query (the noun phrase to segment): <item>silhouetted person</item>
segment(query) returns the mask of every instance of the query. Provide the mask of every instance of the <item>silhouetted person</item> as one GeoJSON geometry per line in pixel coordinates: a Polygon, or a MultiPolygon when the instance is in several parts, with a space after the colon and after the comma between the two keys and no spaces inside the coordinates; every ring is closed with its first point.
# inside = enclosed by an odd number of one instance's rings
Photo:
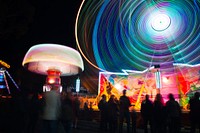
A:
{"type": "Polygon", "coordinates": [[[46,92],[44,92],[43,99],[43,112],[42,116],[43,122],[43,133],[57,133],[59,121],[61,105],[61,99],[59,91],[58,86],[53,86],[51,90],[46,92]]]}
{"type": "Polygon", "coordinates": [[[72,94],[68,93],[63,97],[61,105],[61,116],[60,118],[65,131],[65,133],[71,133],[72,131],[73,114],[72,101],[71,95],[72,94]]]}
{"type": "Polygon", "coordinates": [[[153,106],[153,129],[154,133],[164,133],[165,131],[165,127],[164,129],[165,125],[165,108],[164,101],[161,94],[157,94],[154,101],[153,106]]]}
{"type": "MultiPolygon", "coordinates": [[[[12,115],[13,121],[9,121],[13,123],[10,126],[10,122],[8,127],[7,129],[11,131],[11,133],[13,132],[17,133],[21,133],[25,132],[26,128],[27,128],[27,124],[26,120],[28,115],[26,114],[28,114],[27,105],[27,97],[25,92],[20,93],[16,94],[15,95],[13,98],[12,96],[12,102],[13,102],[11,106],[12,115]],[[12,125],[12,128],[9,127],[12,125]]],[[[8,112],[10,111],[6,112],[6,113],[10,113],[8,112]]]]}
{"type": "Polygon", "coordinates": [[[179,133],[180,131],[180,123],[181,113],[181,109],[179,103],[176,101],[175,100],[174,95],[170,93],[168,96],[169,100],[166,103],[166,114],[168,118],[166,119],[170,120],[168,122],[169,129],[169,133],[179,133]]]}
{"type": "Polygon", "coordinates": [[[76,128],[77,128],[79,114],[80,112],[80,101],[77,93],[74,97],[73,102],[72,106],[73,104],[73,127],[76,128]]]}
{"type": "Polygon", "coordinates": [[[39,101],[37,92],[33,92],[33,93],[29,95],[28,104],[28,110],[29,116],[28,129],[27,133],[35,133],[35,128],[39,117],[40,109],[40,99],[39,101]]]}
{"type": "Polygon", "coordinates": [[[129,98],[126,96],[126,90],[123,90],[123,94],[124,95],[120,96],[119,103],[120,112],[119,117],[119,133],[122,133],[123,131],[123,124],[125,118],[127,125],[127,133],[131,132],[130,131],[130,113],[129,108],[131,105],[129,98]]]}
{"type": "Polygon", "coordinates": [[[131,112],[132,126],[132,133],[136,133],[136,129],[137,119],[137,113],[135,109],[134,108],[131,112]]]}
{"type": "Polygon", "coordinates": [[[109,128],[109,132],[112,133],[116,133],[117,129],[118,121],[118,116],[119,110],[117,102],[114,95],[111,95],[109,100],[108,101],[108,114],[109,128]]]}
{"type": "Polygon", "coordinates": [[[150,101],[148,93],[145,97],[145,100],[142,101],[141,106],[141,115],[143,120],[144,126],[144,132],[147,133],[148,133],[148,124],[149,124],[151,132],[152,133],[153,133],[152,121],[153,111],[153,104],[151,100],[150,101]]]}
{"type": "Polygon", "coordinates": [[[107,131],[108,117],[108,105],[106,99],[106,95],[104,94],[103,93],[102,98],[98,104],[98,107],[100,111],[100,130],[103,131],[107,131]]]}
{"type": "Polygon", "coordinates": [[[84,104],[84,118],[87,120],[91,119],[89,117],[89,112],[88,103],[87,100],[84,104]]]}
{"type": "Polygon", "coordinates": [[[200,94],[199,92],[195,92],[194,97],[190,99],[189,103],[190,107],[190,114],[189,112],[190,116],[191,126],[190,133],[195,133],[195,132],[197,128],[198,127],[200,131],[200,101],[199,96],[200,98],[200,94]]]}
{"type": "Polygon", "coordinates": [[[93,120],[94,119],[93,114],[93,102],[90,102],[89,105],[89,116],[90,120],[93,120]]]}

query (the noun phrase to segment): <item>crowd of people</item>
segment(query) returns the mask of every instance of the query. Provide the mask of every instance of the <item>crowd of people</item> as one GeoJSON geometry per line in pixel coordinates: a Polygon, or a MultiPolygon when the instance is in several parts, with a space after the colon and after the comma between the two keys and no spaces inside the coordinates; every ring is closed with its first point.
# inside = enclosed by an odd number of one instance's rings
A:
{"type": "MultiPolygon", "coordinates": [[[[102,98],[98,104],[98,107],[100,111],[100,131],[103,132],[117,133],[119,130],[119,133],[122,133],[123,131],[123,124],[125,120],[127,124],[127,131],[128,133],[132,130],[130,128],[131,120],[131,114],[129,108],[130,106],[131,108],[131,103],[128,97],[127,95],[126,97],[126,90],[123,90],[123,94],[120,98],[119,100],[113,95],[112,94],[107,102],[106,99],[106,95],[104,95],[103,93],[102,98]]],[[[136,128],[137,127],[133,126],[132,131],[134,132],[136,128]]]]}
{"type": "MultiPolygon", "coordinates": [[[[14,100],[10,100],[11,104],[7,104],[6,103],[7,108],[1,108],[0,112],[2,119],[12,117],[13,122],[16,126],[12,128],[8,128],[10,123],[8,123],[8,127],[2,126],[1,130],[10,130],[10,132],[23,133],[34,133],[38,131],[36,131],[38,120],[41,120],[41,125],[42,133],[57,133],[61,126],[66,133],[73,133],[73,128],[77,128],[78,124],[78,120],[80,115],[80,100],[78,95],[73,95],[69,92],[70,93],[63,91],[61,94],[59,91],[58,86],[52,86],[51,91],[44,92],[41,99],[37,94],[39,93],[35,92],[28,94],[27,99],[23,99],[20,95],[13,96],[14,100]],[[7,107],[11,105],[14,110],[9,110],[12,107],[7,107]],[[6,111],[6,115],[2,114],[6,111]],[[8,109],[4,112],[3,109],[8,109]]],[[[150,130],[150,133],[180,133],[181,129],[181,114],[182,116],[181,108],[179,104],[175,99],[173,94],[170,93],[168,96],[168,101],[164,102],[162,95],[158,93],[153,101],[150,99],[149,94],[145,95],[145,99],[141,103],[141,108],[140,112],[142,120],[142,128],[144,131],[144,133],[148,133],[150,130]]],[[[122,94],[119,99],[114,95],[107,96],[103,94],[100,101],[98,103],[98,108],[100,113],[99,132],[116,133],[121,133],[125,131],[128,133],[136,133],[137,131],[138,113],[134,110],[129,110],[132,106],[128,96],[126,94],[126,90],[123,90],[122,94]],[[125,122],[127,126],[123,126],[125,122]]],[[[200,124],[199,120],[200,116],[200,93],[196,92],[189,102],[189,115],[191,128],[190,129],[190,133],[196,133],[197,129],[200,129],[200,124]]],[[[83,110],[85,111],[83,119],[87,120],[92,120],[91,116],[93,111],[92,104],[85,102],[83,110]]],[[[5,122],[1,121],[1,125],[5,125],[5,122]]],[[[2,100],[0,104],[3,104],[2,100]]]]}
{"type": "MultiPolygon", "coordinates": [[[[169,92],[168,99],[165,103],[162,96],[159,92],[155,97],[154,101],[150,100],[149,94],[145,95],[145,99],[141,102],[141,111],[140,109],[141,114],[142,122],[144,133],[180,133],[181,131],[182,112],[180,104],[176,101],[173,94],[169,92]]],[[[101,117],[100,118],[100,131],[104,132],[117,133],[121,133],[125,130],[123,130],[123,125],[125,121],[126,123],[126,129],[127,133],[136,133],[137,115],[137,114],[134,109],[130,111],[131,103],[129,99],[126,95],[126,90],[123,90],[123,95],[117,100],[115,96],[111,95],[108,101],[106,101],[106,95],[103,94],[101,99],[98,105],[100,112],[101,117]]],[[[190,133],[195,133],[200,126],[199,117],[200,119],[200,93],[196,92],[189,102],[190,110],[189,114],[191,127],[190,129],[190,133]]]]}
{"type": "MultiPolygon", "coordinates": [[[[168,96],[168,100],[165,104],[161,94],[157,94],[155,99],[153,102],[149,99],[149,95],[146,95],[145,100],[142,102],[141,107],[141,113],[144,123],[144,129],[145,133],[148,133],[147,127],[149,124],[151,133],[161,133],[159,132],[166,133],[167,131],[170,133],[180,133],[181,129],[182,113],[181,107],[180,107],[179,103],[175,100],[174,95],[170,93],[168,96]]],[[[199,122],[200,114],[200,94],[199,92],[195,92],[193,97],[189,99],[189,111],[190,129],[190,133],[195,133],[199,127],[199,131],[200,129],[200,120],[199,122]]]]}
{"type": "Polygon", "coordinates": [[[36,91],[32,91],[25,93],[19,93],[15,95],[12,95],[12,98],[6,99],[0,99],[0,116],[2,121],[0,123],[1,124],[0,129],[0,133],[34,133],[38,132],[45,133],[60,133],[58,132],[73,133],[72,129],[77,127],[80,108],[80,103],[79,99],[77,95],[70,92],[66,92],[64,91],[60,93],[59,86],[53,85],[50,91],[42,92],[44,93],[39,93],[36,91]]]}
{"type": "Polygon", "coordinates": [[[57,133],[59,129],[59,125],[63,127],[65,132],[68,133],[72,133],[72,128],[77,128],[78,118],[80,110],[80,101],[77,94],[75,95],[73,95],[70,93],[63,92],[60,94],[58,86],[53,86],[51,89],[51,91],[45,92],[43,96],[43,100],[42,105],[43,103],[42,111],[41,115],[43,120],[43,133],[57,133]]]}
{"type": "Polygon", "coordinates": [[[141,115],[143,119],[144,123],[144,127],[145,133],[148,133],[147,126],[149,125],[151,133],[165,133],[167,130],[167,126],[169,130],[169,133],[178,133],[180,132],[181,122],[181,108],[179,104],[175,99],[173,95],[173,94],[170,93],[168,97],[169,99],[165,104],[161,94],[157,94],[154,101],[152,101],[149,99],[149,95],[146,95],[146,96],[141,105],[141,115]]]}

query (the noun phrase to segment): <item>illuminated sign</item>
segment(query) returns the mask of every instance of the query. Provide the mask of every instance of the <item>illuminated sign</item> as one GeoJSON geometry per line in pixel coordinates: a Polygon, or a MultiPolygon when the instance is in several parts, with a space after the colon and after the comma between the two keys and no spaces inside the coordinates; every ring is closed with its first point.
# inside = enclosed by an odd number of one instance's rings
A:
{"type": "Polygon", "coordinates": [[[76,81],[76,92],[80,92],[80,80],[79,77],[76,81]]]}

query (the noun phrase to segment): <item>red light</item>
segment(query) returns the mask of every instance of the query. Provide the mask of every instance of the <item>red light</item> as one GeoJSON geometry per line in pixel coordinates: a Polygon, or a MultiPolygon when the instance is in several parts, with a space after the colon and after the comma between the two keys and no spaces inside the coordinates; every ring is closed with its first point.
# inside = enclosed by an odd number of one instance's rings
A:
{"type": "Polygon", "coordinates": [[[60,82],[61,78],[60,80],[60,71],[56,70],[48,70],[47,72],[48,74],[48,78],[47,76],[46,83],[49,84],[55,84],[60,85],[61,80],[60,82]]]}

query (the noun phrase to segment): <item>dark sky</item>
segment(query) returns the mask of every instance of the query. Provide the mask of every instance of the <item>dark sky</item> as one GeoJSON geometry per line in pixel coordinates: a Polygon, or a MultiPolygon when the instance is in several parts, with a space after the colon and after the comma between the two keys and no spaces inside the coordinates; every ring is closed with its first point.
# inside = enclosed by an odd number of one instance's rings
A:
{"type": "Polygon", "coordinates": [[[8,70],[15,75],[19,69],[23,69],[22,65],[23,58],[26,53],[30,47],[37,44],[46,43],[53,43],[60,44],[76,48],[76,44],[74,34],[74,28],[76,16],[79,7],[81,3],[81,0],[16,0],[6,0],[4,1],[0,1],[0,42],[1,46],[0,51],[0,60],[2,60],[9,64],[12,67],[8,70]]]}
{"type": "Polygon", "coordinates": [[[11,65],[11,68],[16,67],[20,67],[24,56],[28,49],[32,46],[36,44],[45,43],[55,43],[65,45],[76,48],[75,40],[74,35],[74,27],[76,15],[79,7],[81,3],[81,0],[75,0],[71,1],[65,0],[34,0],[30,1],[26,0],[18,0],[20,1],[12,0],[8,0],[0,3],[0,37],[1,51],[0,56],[2,61],[3,60],[11,65]]]}

